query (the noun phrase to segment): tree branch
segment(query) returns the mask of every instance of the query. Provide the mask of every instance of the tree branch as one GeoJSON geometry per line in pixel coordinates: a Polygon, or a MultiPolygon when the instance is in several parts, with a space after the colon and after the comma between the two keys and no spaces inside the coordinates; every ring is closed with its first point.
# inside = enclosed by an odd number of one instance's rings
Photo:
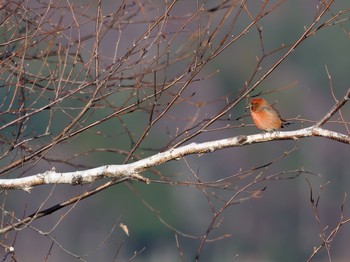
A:
{"type": "Polygon", "coordinates": [[[314,125],[317,127],[319,127],[326,123],[336,112],[338,112],[341,107],[349,100],[350,96],[350,90],[349,88],[346,94],[343,98],[342,100],[338,101],[326,115],[314,125]]]}
{"type": "Polygon", "coordinates": [[[242,135],[234,137],[202,143],[193,143],[177,148],[171,149],[132,163],[121,165],[108,165],[86,170],[80,171],[62,173],[58,172],[54,169],[35,175],[22,178],[10,179],[0,179],[0,189],[21,189],[29,192],[33,186],[48,184],[64,184],[79,185],[88,183],[105,178],[110,178],[128,180],[135,180],[147,183],[151,183],[149,179],[142,176],[139,174],[152,167],[158,166],[166,162],[174,160],[178,160],[187,155],[208,153],[231,147],[235,147],[275,140],[297,140],[301,138],[311,137],[315,136],[322,137],[337,141],[343,143],[350,144],[350,137],[340,133],[317,127],[315,126],[293,131],[288,131],[284,132],[280,131],[250,135],[242,135]]]}

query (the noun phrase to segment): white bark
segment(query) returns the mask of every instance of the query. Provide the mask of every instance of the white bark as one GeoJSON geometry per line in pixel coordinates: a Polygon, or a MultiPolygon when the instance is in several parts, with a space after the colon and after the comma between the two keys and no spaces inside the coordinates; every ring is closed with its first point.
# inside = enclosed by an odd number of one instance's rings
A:
{"type": "Polygon", "coordinates": [[[56,172],[55,168],[40,174],[21,178],[9,179],[0,179],[0,189],[20,189],[28,191],[35,186],[47,184],[67,184],[78,185],[92,182],[104,178],[114,178],[120,180],[136,180],[149,183],[149,180],[139,174],[152,167],[158,166],[166,162],[173,160],[178,160],[187,155],[208,153],[225,148],[234,147],[275,140],[296,140],[302,138],[316,136],[322,137],[338,141],[344,143],[350,144],[350,137],[346,135],[318,127],[316,125],[311,127],[293,131],[279,131],[267,133],[263,133],[252,135],[242,135],[230,138],[201,143],[193,143],[165,151],[132,163],[121,165],[108,165],[86,170],[62,173],[56,172]]]}

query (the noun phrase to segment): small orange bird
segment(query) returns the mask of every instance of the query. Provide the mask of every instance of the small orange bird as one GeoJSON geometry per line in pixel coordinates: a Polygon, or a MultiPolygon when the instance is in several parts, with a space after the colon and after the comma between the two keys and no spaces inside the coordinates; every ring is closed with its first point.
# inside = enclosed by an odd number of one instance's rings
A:
{"type": "Polygon", "coordinates": [[[255,98],[250,101],[250,105],[249,105],[251,116],[257,128],[268,132],[277,130],[284,127],[284,126],[289,124],[291,123],[286,123],[286,121],[280,117],[280,116],[277,110],[273,108],[274,107],[268,103],[265,99],[261,98],[255,98]]]}

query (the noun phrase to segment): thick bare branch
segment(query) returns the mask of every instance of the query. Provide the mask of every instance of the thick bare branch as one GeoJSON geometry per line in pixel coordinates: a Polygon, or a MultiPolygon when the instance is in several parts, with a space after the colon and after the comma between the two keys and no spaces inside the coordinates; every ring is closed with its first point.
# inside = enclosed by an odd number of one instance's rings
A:
{"type": "Polygon", "coordinates": [[[0,188],[5,189],[22,189],[28,191],[34,186],[48,184],[70,184],[74,185],[90,183],[103,178],[112,178],[137,180],[148,183],[150,182],[147,178],[143,178],[139,174],[153,167],[158,166],[166,162],[174,160],[178,160],[187,155],[208,153],[227,148],[247,145],[276,140],[297,140],[301,138],[316,136],[338,141],[344,143],[350,144],[350,137],[340,133],[312,126],[311,127],[293,131],[265,133],[250,135],[242,135],[230,138],[200,143],[193,143],[177,148],[171,149],[166,151],[129,164],[119,165],[107,165],[87,170],[62,173],[57,172],[53,169],[37,175],[22,178],[10,179],[0,179],[0,188]]]}

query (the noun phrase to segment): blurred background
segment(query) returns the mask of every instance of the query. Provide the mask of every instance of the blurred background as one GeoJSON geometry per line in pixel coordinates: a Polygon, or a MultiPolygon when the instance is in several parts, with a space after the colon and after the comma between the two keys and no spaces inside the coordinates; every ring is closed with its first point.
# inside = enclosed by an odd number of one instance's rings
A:
{"type": "MultiPolygon", "coordinates": [[[[348,145],[322,138],[313,137],[292,141],[275,141],[222,150],[208,154],[189,156],[157,167],[157,172],[144,172],[144,176],[167,183],[142,184],[138,182],[118,184],[73,205],[2,236],[3,243],[14,245],[15,252],[12,257],[20,261],[74,261],[78,259],[91,261],[193,261],[201,240],[214,216],[235,193],[259,177],[275,177],[280,179],[265,179],[236,195],[237,203],[226,207],[214,224],[218,226],[211,230],[198,261],[306,261],[322,242],[320,235],[323,229],[326,238],[339,223],[342,205],[350,184],[348,161],[350,150],[348,145]],[[202,182],[230,178],[229,189],[212,187],[205,188],[214,206],[212,208],[202,188],[193,184],[196,180],[195,173],[202,182]],[[317,208],[319,224],[310,197],[311,187],[314,199],[320,196],[317,208]],[[260,190],[259,197],[239,202],[246,196],[260,190]],[[129,236],[118,226],[122,223],[128,227],[129,236]],[[301,169],[307,171],[296,176],[301,169]]],[[[252,87],[288,50],[311,24],[328,1],[266,1],[266,7],[261,0],[243,5],[241,1],[176,1],[173,7],[168,1],[101,1],[102,24],[98,51],[100,76],[103,81],[106,100],[100,99],[71,132],[131,105],[136,106],[57,145],[40,157],[4,174],[4,178],[34,175],[55,168],[60,172],[75,171],[110,164],[123,164],[127,157],[123,152],[130,152],[149,124],[150,114],[159,115],[189,81],[179,99],[159,121],[153,124],[147,135],[136,149],[129,162],[152,155],[177,145],[259,133],[245,108],[250,98],[246,97],[211,125],[186,142],[186,136],[194,133],[239,98],[246,89],[252,87]],[[156,110],[149,99],[138,107],[137,103],[154,92],[153,87],[163,86],[186,73],[197,60],[194,77],[189,73],[156,100],[156,110]],[[171,6],[166,18],[154,27],[150,27],[171,6]],[[258,14],[263,16],[242,34],[258,14]],[[224,46],[241,34],[237,40],[224,46]],[[125,56],[131,50],[133,55],[125,56]]],[[[28,148],[35,149],[50,141],[63,130],[91,98],[95,89],[96,65],[94,59],[96,21],[98,10],[96,1],[77,1],[52,5],[31,1],[17,2],[2,3],[1,16],[2,22],[1,123],[5,125],[20,116],[10,111],[21,106],[18,80],[23,81],[27,112],[56,100],[73,90],[77,94],[54,105],[53,109],[41,111],[23,123],[27,128],[20,132],[21,142],[33,136],[46,135],[28,142],[28,148]],[[34,38],[13,45],[11,41],[32,32],[34,38]],[[81,85],[90,81],[90,86],[79,91],[81,85]],[[7,51],[14,57],[5,57],[7,51]]],[[[248,96],[262,96],[275,106],[283,117],[294,122],[288,131],[310,126],[324,116],[349,88],[350,48],[348,2],[335,1],[314,28],[322,27],[307,38],[271,73],[248,96]]],[[[28,193],[17,190],[1,192],[2,210],[9,212],[3,215],[2,226],[40,210],[45,209],[106,182],[102,180],[86,186],[39,186],[28,193]]],[[[331,244],[330,253],[333,261],[348,261],[350,256],[348,246],[350,233],[349,224],[344,224],[331,244]]],[[[0,163],[4,166],[28,154],[24,149],[7,153],[9,137],[15,137],[20,128],[18,124],[1,130],[3,156],[0,163]]],[[[341,110],[343,120],[336,114],[325,127],[348,135],[349,107],[347,103],[341,110]]],[[[324,247],[312,261],[330,261],[324,247]]],[[[349,217],[350,202],[346,198],[343,213],[345,219],[349,217]]],[[[5,262],[12,256],[1,250],[5,262]]]]}

